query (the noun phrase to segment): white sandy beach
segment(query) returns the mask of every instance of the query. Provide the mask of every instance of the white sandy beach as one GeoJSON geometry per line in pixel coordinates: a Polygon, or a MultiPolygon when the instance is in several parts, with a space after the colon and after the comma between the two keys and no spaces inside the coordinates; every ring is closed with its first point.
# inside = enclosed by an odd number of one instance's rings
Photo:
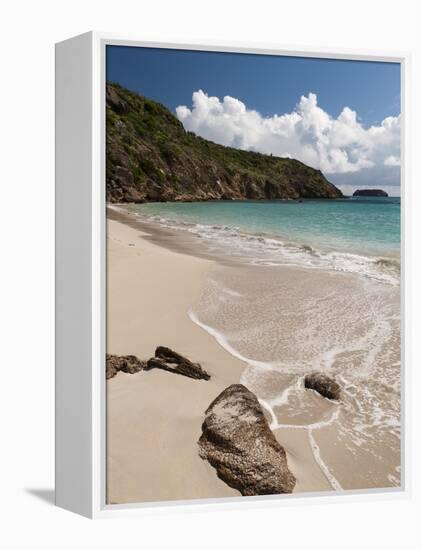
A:
{"type": "MultiPolygon", "coordinates": [[[[211,261],[171,251],[145,239],[145,233],[113,220],[108,220],[108,243],[107,352],[120,355],[133,354],[144,360],[152,356],[157,345],[168,346],[198,362],[211,374],[211,381],[195,380],[163,371],[154,370],[133,375],[121,373],[107,382],[107,501],[113,503],[176,500],[236,496],[241,494],[219,480],[213,468],[199,457],[197,445],[206,408],[217,395],[230,384],[239,382],[245,364],[228,353],[207,333],[189,319],[188,310],[199,297],[206,275],[212,267],[211,261]]],[[[298,480],[294,491],[309,491],[332,490],[331,486],[313,456],[306,430],[278,429],[274,433],[287,452],[289,467],[298,480]]]]}
{"type": "Polygon", "coordinates": [[[134,354],[141,358],[150,358],[158,345],[166,345],[199,362],[213,375],[210,381],[199,381],[157,370],[132,375],[121,373],[108,382],[107,413],[108,479],[108,502],[113,503],[218,497],[239,494],[217,478],[213,469],[198,456],[197,445],[204,411],[213,399],[230,383],[238,382],[243,364],[224,352],[211,337],[191,322],[186,312],[200,291],[201,281],[209,267],[209,262],[171,252],[142,239],[140,232],[114,221],[108,221],[108,319],[107,348],[110,353],[123,354],[134,354]]]}

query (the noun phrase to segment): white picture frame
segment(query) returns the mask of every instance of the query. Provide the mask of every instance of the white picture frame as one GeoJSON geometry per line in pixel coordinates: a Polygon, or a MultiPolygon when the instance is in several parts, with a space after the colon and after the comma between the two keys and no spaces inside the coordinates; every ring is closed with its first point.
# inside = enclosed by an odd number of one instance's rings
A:
{"type": "Polygon", "coordinates": [[[215,506],[234,507],[297,505],[305,498],[314,503],[329,502],[333,504],[352,499],[358,502],[383,498],[406,498],[410,495],[409,432],[409,397],[410,359],[408,355],[409,336],[405,329],[409,313],[408,293],[409,285],[406,276],[405,263],[409,253],[410,242],[407,233],[408,221],[406,217],[410,195],[408,176],[408,123],[409,117],[408,87],[409,53],[323,50],[283,46],[223,43],[189,44],[145,42],[140,40],[93,32],[89,32],[56,44],[56,442],[56,505],[89,518],[97,518],[144,513],[153,509],[175,507],[184,511],[198,505],[204,510],[215,506]],[[106,281],[105,214],[105,51],[107,45],[118,45],[279,55],[394,62],[401,64],[402,161],[401,170],[402,222],[401,227],[402,265],[401,307],[402,321],[402,395],[402,484],[400,488],[375,490],[348,491],[344,494],[318,493],[282,496],[282,495],[120,505],[106,505],[105,488],[106,434],[105,427],[106,399],[105,360],[106,311],[105,296],[106,281]]]}

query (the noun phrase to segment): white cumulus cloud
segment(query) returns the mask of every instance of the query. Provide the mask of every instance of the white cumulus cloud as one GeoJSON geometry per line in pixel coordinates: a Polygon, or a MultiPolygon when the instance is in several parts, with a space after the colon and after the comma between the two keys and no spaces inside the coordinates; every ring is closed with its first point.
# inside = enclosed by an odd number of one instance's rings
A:
{"type": "Polygon", "coordinates": [[[384,163],[385,166],[400,166],[400,158],[392,155],[385,158],[384,163]]]}
{"type": "Polygon", "coordinates": [[[369,169],[374,179],[384,176],[384,170],[395,170],[396,183],[400,183],[397,167],[400,162],[400,116],[386,118],[380,123],[367,128],[363,126],[354,110],[345,106],[337,118],[333,117],[318,105],[317,95],[313,93],[301,97],[295,109],[291,112],[265,117],[255,110],[250,109],[238,99],[228,96],[221,99],[209,96],[202,90],[193,92],[191,108],[179,105],[176,109],[177,116],[186,129],[214,142],[233,147],[297,159],[328,174],[356,174],[361,171],[369,169]],[[383,170],[377,171],[380,166],[383,170]]]}

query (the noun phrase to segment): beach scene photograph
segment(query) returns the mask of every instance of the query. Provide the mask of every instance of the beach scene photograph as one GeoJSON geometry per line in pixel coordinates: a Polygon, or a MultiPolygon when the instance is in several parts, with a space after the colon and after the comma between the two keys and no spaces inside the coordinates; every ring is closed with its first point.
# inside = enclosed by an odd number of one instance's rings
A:
{"type": "Polygon", "coordinates": [[[269,495],[332,494],[401,488],[401,400],[401,67],[392,62],[112,45],[106,47],[105,117],[106,229],[106,504],[152,503],[269,495]]]}

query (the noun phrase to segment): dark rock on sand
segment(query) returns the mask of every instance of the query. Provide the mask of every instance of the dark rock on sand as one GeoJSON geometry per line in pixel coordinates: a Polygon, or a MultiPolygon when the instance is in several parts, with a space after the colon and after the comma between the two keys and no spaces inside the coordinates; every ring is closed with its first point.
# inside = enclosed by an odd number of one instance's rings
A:
{"type": "Polygon", "coordinates": [[[142,370],[146,367],[146,362],[139,360],[135,355],[119,356],[115,355],[107,354],[106,359],[106,378],[109,379],[113,377],[120,371],[131,374],[134,374],[142,370]]]}
{"type": "Polygon", "coordinates": [[[115,376],[120,369],[121,365],[120,357],[113,355],[107,354],[106,357],[106,378],[109,379],[115,376]]]}
{"type": "Polygon", "coordinates": [[[325,374],[318,372],[314,372],[306,375],[304,383],[305,387],[312,390],[316,391],[321,395],[329,399],[336,400],[340,399],[340,387],[338,383],[333,379],[325,374]]]}
{"type": "Polygon", "coordinates": [[[134,374],[142,370],[146,367],[146,361],[139,360],[136,356],[132,355],[129,355],[122,357],[122,365],[120,370],[126,373],[134,374]]]}
{"type": "Polygon", "coordinates": [[[147,363],[147,369],[157,368],[189,377],[195,379],[200,379],[209,380],[210,376],[201,366],[200,364],[191,362],[189,359],[168,348],[160,345],[155,352],[155,357],[151,358],[147,363]]]}
{"type": "Polygon", "coordinates": [[[202,434],[199,440],[199,453],[202,459],[206,459],[216,469],[218,477],[245,496],[269,494],[291,493],[297,480],[288,468],[286,453],[272,433],[256,396],[241,384],[234,384],[225,389],[211,404],[206,411],[206,416],[202,426],[202,434]]]}

